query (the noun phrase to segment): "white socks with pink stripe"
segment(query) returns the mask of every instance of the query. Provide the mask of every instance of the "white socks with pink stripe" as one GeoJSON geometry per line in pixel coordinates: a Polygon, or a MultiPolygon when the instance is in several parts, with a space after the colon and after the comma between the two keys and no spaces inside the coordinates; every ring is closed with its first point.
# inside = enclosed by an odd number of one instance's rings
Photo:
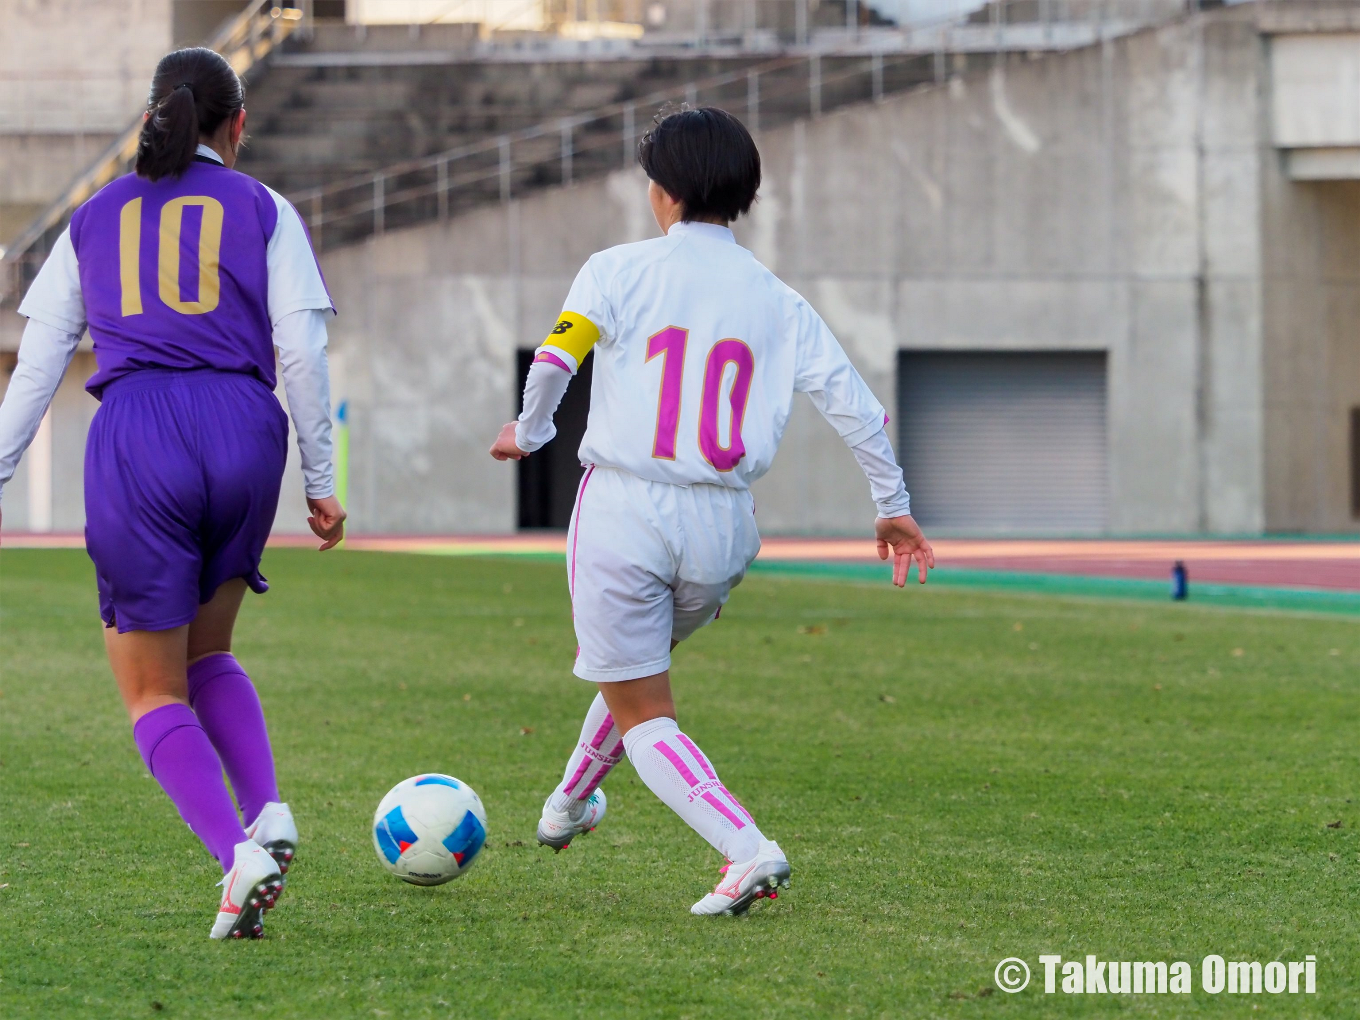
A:
{"type": "Polygon", "coordinates": [[[763,837],[750,814],[722,784],[708,760],[691,739],[679,730],[675,721],[669,718],[657,718],[634,727],[623,737],[629,759],[646,785],[700,835],[732,862],[745,862],[755,856],[763,837]]]}
{"type": "Polygon", "coordinates": [[[552,795],[549,806],[553,809],[579,818],[584,804],[614,766],[622,759],[624,743],[601,694],[597,694],[587,713],[578,743],[569,760],[562,781],[552,795]]]}

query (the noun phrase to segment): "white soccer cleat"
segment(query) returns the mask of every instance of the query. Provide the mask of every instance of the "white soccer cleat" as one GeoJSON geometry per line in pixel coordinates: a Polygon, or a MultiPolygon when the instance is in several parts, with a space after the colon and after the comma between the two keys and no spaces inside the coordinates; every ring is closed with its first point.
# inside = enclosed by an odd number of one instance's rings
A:
{"type": "Polygon", "coordinates": [[[282,875],[272,856],[252,839],[235,845],[233,866],[219,884],[224,890],[217,917],[209,936],[214,939],[263,937],[263,916],[275,903],[283,887],[282,875]]]}
{"type": "Polygon", "coordinates": [[[246,830],[247,836],[269,853],[278,866],[281,874],[286,875],[295,856],[299,837],[289,806],[285,803],[271,802],[265,805],[255,820],[246,830]]]}
{"type": "Polygon", "coordinates": [[[581,809],[574,813],[556,811],[551,806],[552,796],[545,803],[537,831],[538,842],[542,845],[551,846],[556,853],[567,847],[576,836],[593,830],[605,816],[607,800],[603,791],[597,788],[585,802],[581,802],[581,809]]]}
{"type": "Polygon", "coordinates": [[[755,857],[743,863],[730,862],[721,870],[726,874],[713,891],[692,906],[691,913],[698,915],[743,915],[756,900],[765,897],[776,900],[779,888],[788,888],[790,884],[791,867],[776,842],[762,839],[755,857]]]}

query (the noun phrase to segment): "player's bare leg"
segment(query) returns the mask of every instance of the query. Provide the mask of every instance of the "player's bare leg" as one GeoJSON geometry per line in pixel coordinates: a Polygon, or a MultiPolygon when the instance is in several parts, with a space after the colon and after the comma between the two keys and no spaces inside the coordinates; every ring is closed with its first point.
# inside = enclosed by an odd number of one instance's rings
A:
{"type": "MultiPolygon", "coordinates": [[[[622,734],[626,737],[629,731],[641,724],[656,719],[665,718],[675,721],[677,713],[667,670],[655,675],[626,681],[597,684],[602,696],[622,734]]],[[[672,642],[672,650],[678,642],[672,642]]]]}
{"type": "Polygon", "coordinates": [[[710,894],[694,904],[691,911],[698,914],[742,914],[760,897],[776,898],[778,889],[789,885],[791,869],[779,846],[763,836],[750,813],[723,784],[697,744],[677,727],[668,671],[634,680],[599,684],[603,697],[622,733],[629,758],[647,786],[726,858],[725,877],[710,894]]]}

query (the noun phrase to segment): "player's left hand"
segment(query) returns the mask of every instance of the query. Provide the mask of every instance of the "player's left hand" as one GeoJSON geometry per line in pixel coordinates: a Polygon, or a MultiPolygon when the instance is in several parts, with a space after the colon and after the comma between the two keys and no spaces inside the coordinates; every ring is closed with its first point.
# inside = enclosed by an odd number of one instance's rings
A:
{"type": "Polygon", "coordinates": [[[878,554],[881,560],[888,559],[890,549],[894,557],[893,584],[904,588],[912,560],[917,562],[919,583],[926,584],[928,569],[934,568],[935,564],[932,547],[910,514],[893,518],[877,518],[875,524],[878,554]]]}
{"type": "Polygon", "coordinates": [[[510,422],[503,426],[495,442],[490,449],[491,456],[498,461],[513,460],[518,460],[530,455],[517,447],[516,434],[517,422],[510,422]]]}
{"type": "Polygon", "coordinates": [[[308,524],[315,535],[323,540],[323,544],[319,547],[319,551],[325,551],[337,545],[344,537],[344,522],[347,515],[338,499],[334,496],[315,498],[307,497],[307,505],[312,514],[308,519],[308,524]]]}

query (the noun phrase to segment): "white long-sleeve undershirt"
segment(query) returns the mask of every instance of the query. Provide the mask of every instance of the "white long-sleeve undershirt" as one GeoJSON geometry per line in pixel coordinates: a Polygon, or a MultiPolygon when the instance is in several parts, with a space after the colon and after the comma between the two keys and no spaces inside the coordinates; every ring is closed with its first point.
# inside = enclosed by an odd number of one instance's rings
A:
{"type": "MultiPolygon", "coordinates": [[[[274,329],[272,338],[279,352],[281,372],[297,437],[307,497],[318,498],[334,495],[326,322],[327,310],[305,309],[286,314],[274,329]]],[[[36,319],[29,319],[22,337],[17,364],[0,408],[0,496],[38,430],[43,417],[80,342],[80,337],[36,319]]]]}
{"type": "Polygon", "coordinates": [[[80,336],[30,318],[22,335],[17,363],[0,407],[0,494],[13,475],[21,456],[32,442],[63,376],[79,345],[80,336]]]}
{"type": "Polygon", "coordinates": [[[553,419],[573,375],[557,364],[544,361],[536,361],[531,364],[527,377],[523,398],[523,409],[516,428],[516,445],[526,453],[533,453],[553,439],[557,433],[553,419]]]}
{"type": "MultiPolygon", "coordinates": [[[[530,367],[524,392],[523,409],[516,427],[516,445],[526,453],[533,453],[553,439],[557,432],[553,419],[573,375],[558,365],[550,362],[533,362],[530,367]]],[[[897,462],[885,428],[881,426],[877,432],[850,448],[870,484],[871,494],[877,506],[878,516],[888,518],[909,515],[910,499],[905,487],[902,471],[897,462]]]]}
{"type": "Polygon", "coordinates": [[[877,506],[879,518],[891,518],[910,514],[910,498],[905,487],[902,470],[897,462],[885,427],[851,449],[862,470],[870,482],[871,494],[877,506]]]}
{"type": "Polygon", "coordinates": [[[304,309],[286,314],[274,328],[272,336],[279,355],[280,369],[298,443],[306,495],[311,498],[329,497],[336,493],[333,466],[326,320],[329,311],[317,309],[304,309]]]}

